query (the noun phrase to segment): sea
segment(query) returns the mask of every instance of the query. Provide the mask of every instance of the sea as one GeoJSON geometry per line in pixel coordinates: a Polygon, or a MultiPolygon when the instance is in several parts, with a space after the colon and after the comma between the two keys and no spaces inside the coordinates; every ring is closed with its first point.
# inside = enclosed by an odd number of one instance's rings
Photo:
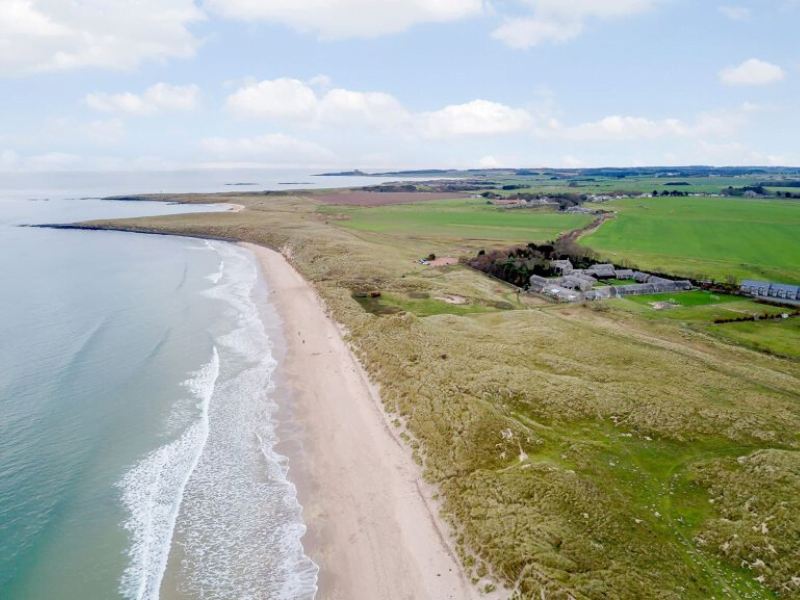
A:
{"type": "Polygon", "coordinates": [[[199,171],[195,172],[0,174],[0,600],[175,600],[312,600],[316,594],[318,568],[303,549],[304,526],[288,459],[279,453],[280,344],[279,318],[269,304],[267,287],[252,253],[235,244],[178,237],[26,227],[93,219],[226,210],[221,207],[101,199],[109,196],[162,192],[204,192],[357,186],[382,182],[360,177],[315,178],[309,171],[199,171]]]}

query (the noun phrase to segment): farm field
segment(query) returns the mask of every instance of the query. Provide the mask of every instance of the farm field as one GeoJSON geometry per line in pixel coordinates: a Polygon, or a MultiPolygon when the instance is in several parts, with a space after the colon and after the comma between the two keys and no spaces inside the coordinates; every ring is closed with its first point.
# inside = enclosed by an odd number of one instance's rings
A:
{"type": "Polygon", "coordinates": [[[765,320],[754,322],[726,323],[710,327],[709,331],[716,335],[752,348],[794,358],[800,360],[800,318],[794,317],[788,319],[772,320],[765,320]]]}
{"type": "Polygon", "coordinates": [[[388,234],[431,239],[476,240],[501,243],[516,243],[541,242],[555,239],[560,233],[580,228],[591,222],[592,217],[588,215],[563,214],[546,210],[506,210],[487,205],[485,201],[473,199],[457,199],[443,201],[373,207],[321,206],[318,212],[323,215],[335,215],[337,225],[352,229],[388,234]]]}
{"type": "Polygon", "coordinates": [[[618,200],[601,205],[618,212],[617,218],[608,221],[597,231],[581,239],[581,244],[592,248],[613,261],[629,260],[639,268],[698,278],[709,277],[724,280],[729,277],[762,279],[788,283],[800,283],[800,202],[793,200],[771,200],[726,198],[667,197],[618,200]]]}
{"type": "MultiPolygon", "coordinates": [[[[555,180],[545,177],[537,178],[511,178],[498,180],[503,184],[526,185],[520,189],[497,192],[508,195],[520,192],[547,193],[607,194],[612,195],[616,192],[648,194],[654,191],[678,191],[691,193],[718,194],[726,187],[739,187],[760,182],[758,178],[746,179],[734,177],[699,177],[683,178],[679,177],[667,178],[662,177],[592,178],[579,178],[555,180]],[[685,183],[689,185],[679,185],[685,183]]],[[[775,188],[785,192],[783,188],[775,188]]]]}
{"type": "Polygon", "coordinates": [[[712,325],[715,319],[727,319],[757,315],[780,315],[785,309],[772,305],[759,303],[740,297],[701,291],[695,291],[682,294],[663,294],[636,296],[606,301],[607,305],[626,312],[632,313],[649,320],[665,320],[703,327],[712,325]],[[675,307],[661,308],[654,308],[653,304],[672,302],[675,307]]]}
{"type": "Polygon", "coordinates": [[[741,298],[733,295],[717,294],[704,291],[693,291],[689,292],[676,294],[658,294],[634,296],[629,297],[626,299],[637,304],[648,305],[654,302],[671,302],[676,305],[685,307],[689,307],[705,305],[712,305],[730,302],[734,302],[742,300],[741,298]]]}

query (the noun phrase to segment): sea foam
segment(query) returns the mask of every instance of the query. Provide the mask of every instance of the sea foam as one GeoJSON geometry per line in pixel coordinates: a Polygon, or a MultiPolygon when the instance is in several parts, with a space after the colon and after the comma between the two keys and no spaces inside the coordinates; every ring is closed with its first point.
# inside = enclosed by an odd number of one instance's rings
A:
{"type": "Polygon", "coordinates": [[[181,595],[212,600],[243,600],[261,598],[280,600],[313,600],[317,590],[318,567],[305,554],[301,542],[305,529],[294,485],[288,479],[288,460],[274,450],[278,441],[274,421],[277,407],[270,394],[275,390],[272,378],[277,364],[253,295],[259,282],[257,263],[250,252],[227,243],[206,242],[219,256],[219,272],[206,279],[213,284],[202,295],[220,303],[221,321],[208,326],[215,345],[214,360],[186,383],[195,395],[204,397],[202,417],[176,440],[148,456],[123,479],[124,501],[132,516],[125,524],[131,535],[130,564],[121,583],[124,597],[137,600],[157,600],[171,546],[179,546],[180,564],[171,565],[170,585],[176,585],[181,595]]]}
{"type": "Polygon", "coordinates": [[[129,471],[119,483],[122,492],[122,500],[131,517],[123,524],[130,534],[129,563],[121,579],[120,593],[126,598],[133,600],[157,600],[170,551],[174,528],[186,485],[198,463],[209,434],[209,410],[219,372],[220,363],[218,349],[214,346],[212,359],[184,383],[196,400],[200,416],[177,439],[151,453],[129,471]]]}

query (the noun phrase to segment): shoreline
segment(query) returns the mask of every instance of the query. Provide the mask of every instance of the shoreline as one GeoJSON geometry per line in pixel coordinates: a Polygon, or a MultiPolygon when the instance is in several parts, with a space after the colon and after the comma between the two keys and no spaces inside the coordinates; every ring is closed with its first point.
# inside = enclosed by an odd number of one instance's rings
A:
{"type": "Polygon", "coordinates": [[[291,431],[290,439],[279,443],[280,452],[289,456],[291,480],[296,486],[307,532],[302,541],[307,554],[320,568],[316,600],[449,600],[467,600],[479,596],[465,575],[447,541],[448,528],[437,514],[410,453],[393,434],[379,399],[377,387],[372,385],[313,288],[280,253],[262,246],[243,243],[257,258],[282,329],[284,345],[280,387],[287,390],[279,400],[291,403],[280,411],[293,421],[279,426],[282,432],[291,431]]]}

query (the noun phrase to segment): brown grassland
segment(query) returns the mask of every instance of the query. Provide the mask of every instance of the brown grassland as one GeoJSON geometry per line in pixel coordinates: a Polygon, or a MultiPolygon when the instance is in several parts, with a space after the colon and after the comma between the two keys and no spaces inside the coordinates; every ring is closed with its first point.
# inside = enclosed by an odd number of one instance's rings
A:
{"type": "Polygon", "coordinates": [[[243,240],[283,250],[300,273],[315,285],[333,317],[346,328],[354,350],[381,389],[384,404],[430,481],[438,486],[461,558],[476,582],[489,589],[506,586],[510,597],[553,600],[741,598],[800,598],[800,363],[738,347],[671,321],[646,319],[605,306],[559,306],[518,297],[513,289],[458,265],[430,269],[413,261],[432,252],[443,256],[458,250],[452,244],[343,228],[320,212],[318,196],[181,196],[188,202],[234,202],[247,208],[238,212],[173,216],[91,223],[99,227],[243,240]],[[381,291],[381,298],[363,300],[357,292],[381,291]],[[446,302],[456,296],[464,303],[446,302]]]}

